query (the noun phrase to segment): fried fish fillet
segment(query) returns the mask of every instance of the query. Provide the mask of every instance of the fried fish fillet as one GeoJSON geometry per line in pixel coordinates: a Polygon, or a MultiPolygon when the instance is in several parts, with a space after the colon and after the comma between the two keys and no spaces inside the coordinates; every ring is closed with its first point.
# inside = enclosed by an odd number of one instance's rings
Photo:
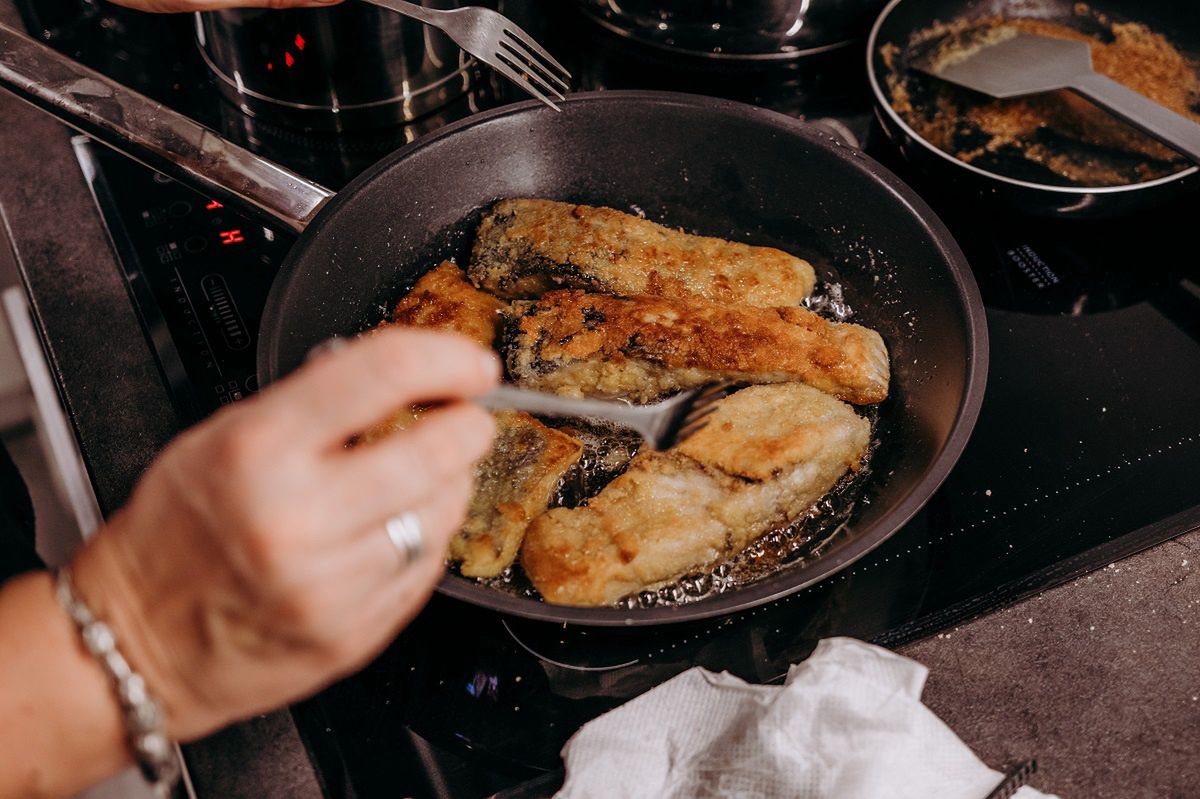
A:
{"type": "MultiPolygon", "coordinates": [[[[782,469],[837,454],[826,451],[848,435],[856,443],[869,432],[869,423],[857,415],[847,405],[803,384],[791,383],[746,388],[718,402],[703,427],[673,448],[703,466],[749,481],[763,482],[776,477],[782,469]]],[[[846,466],[857,464],[861,449],[853,448],[846,466]]]]}
{"type": "Polygon", "coordinates": [[[495,297],[474,287],[457,265],[449,261],[445,261],[421,277],[410,292],[399,301],[392,316],[391,324],[421,327],[460,333],[488,348],[493,346],[506,304],[495,297]]]}
{"type": "MultiPolygon", "coordinates": [[[[462,562],[461,573],[473,577],[494,577],[513,563],[530,519],[545,511],[560,480],[579,460],[584,446],[573,437],[548,427],[527,414],[507,411],[496,413],[496,440],[490,453],[475,468],[476,485],[461,532],[450,541],[450,558],[462,562]]],[[[458,332],[489,348],[494,344],[505,303],[471,285],[460,268],[448,260],[424,275],[397,305],[390,323],[458,332]]],[[[404,408],[359,436],[362,443],[369,443],[408,427],[420,416],[421,408],[404,408]]]]}
{"type": "Polygon", "coordinates": [[[543,597],[551,603],[582,606],[608,605],[627,595],[713,565],[745,548],[755,537],[794,521],[824,495],[848,469],[857,469],[869,442],[870,426],[847,405],[812,387],[797,383],[749,387],[721,401],[708,426],[673,451],[640,453],[627,470],[581,508],[555,508],[535,519],[526,532],[520,564],[543,597]]]}
{"type": "Polygon", "coordinates": [[[480,224],[468,271],[474,283],[504,298],[532,298],[554,288],[574,288],[620,295],[648,294],[677,298],[697,297],[723,302],[766,307],[796,305],[811,293],[816,279],[811,263],[779,250],[688,234],[616,210],[538,199],[509,199],[498,202],[480,224]]]}
{"type": "Polygon", "coordinates": [[[566,473],[579,461],[584,446],[577,439],[543,424],[527,414],[513,411],[503,411],[496,414],[497,430],[495,442],[489,455],[475,467],[476,485],[462,530],[450,542],[450,559],[462,561],[461,573],[471,577],[491,577],[499,574],[511,565],[515,559],[529,522],[547,509],[555,490],[566,473]]]}
{"type": "Polygon", "coordinates": [[[513,303],[517,317],[504,332],[509,372],[522,385],[568,396],[617,396],[645,403],[669,392],[723,379],[754,383],[803,382],[854,404],[878,403],[887,397],[890,374],[887,349],[877,332],[858,325],[833,322],[801,307],[753,308],[692,299],[685,301],[642,295],[624,298],[573,291],[554,291],[537,300],[513,303]]]}
{"type": "MultiPolygon", "coordinates": [[[[410,292],[398,302],[390,320],[381,325],[413,326],[460,333],[489,349],[493,347],[502,319],[502,312],[508,306],[491,295],[476,289],[457,265],[449,261],[445,261],[421,277],[410,292]]],[[[419,417],[421,409],[405,407],[398,410],[391,417],[374,425],[359,436],[358,441],[368,443],[381,439],[407,427],[419,417]]]]}
{"type": "Polygon", "coordinates": [[[420,416],[424,408],[420,406],[409,406],[398,409],[389,417],[376,423],[354,438],[354,444],[368,445],[379,441],[399,432],[412,425],[420,416]]]}

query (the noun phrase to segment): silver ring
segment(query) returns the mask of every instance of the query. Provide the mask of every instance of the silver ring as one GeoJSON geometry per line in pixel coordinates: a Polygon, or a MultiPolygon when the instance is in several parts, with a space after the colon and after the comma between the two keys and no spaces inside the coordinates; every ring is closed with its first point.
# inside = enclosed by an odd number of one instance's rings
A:
{"type": "Polygon", "coordinates": [[[406,567],[420,558],[424,550],[423,531],[418,517],[413,512],[404,512],[388,519],[385,523],[385,530],[389,539],[395,548],[401,560],[401,565],[406,567]]]}

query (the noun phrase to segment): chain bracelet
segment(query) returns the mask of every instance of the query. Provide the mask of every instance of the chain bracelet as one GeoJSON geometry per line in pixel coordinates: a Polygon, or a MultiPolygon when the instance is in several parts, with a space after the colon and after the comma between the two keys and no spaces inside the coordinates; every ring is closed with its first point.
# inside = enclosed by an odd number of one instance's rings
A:
{"type": "Polygon", "coordinates": [[[174,742],[165,734],[163,712],[160,704],[148,691],[143,677],[132,669],[117,647],[116,639],[110,627],[102,621],[98,620],[76,592],[68,569],[64,567],[56,572],[56,592],[59,603],[76,626],[86,649],[99,663],[110,679],[122,710],[129,744],[141,772],[159,799],[169,799],[180,776],[180,767],[176,757],[174,742]]]}

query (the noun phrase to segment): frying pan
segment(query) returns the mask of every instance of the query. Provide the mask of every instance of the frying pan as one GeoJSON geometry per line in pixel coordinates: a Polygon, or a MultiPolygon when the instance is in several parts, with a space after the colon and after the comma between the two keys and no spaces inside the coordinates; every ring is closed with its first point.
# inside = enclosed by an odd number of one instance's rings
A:
{"type": "MultiPolygon", "coordinates": [[[[889,44],[899,47],[901,70],[906,60],[911,36],[939,22],[947,24],[989,16],[1040,18],[1078,27],[1081,19],[1075,12],[1076,0],[892,0],[877,18],[868,41],[868,75],[875,100],[876,115],[884,129],[906,158],[940,184],[954,187],[968,194],[985,197],[1005,206],[1043,216],[1070,218],[1114,217],[1164,203],[1200,187],[1200,167],[1191,166],[1169,176],[1129,185],[1093,188],[1057,186],[1012,177],[961,161],[925,140],[892,108],[886,81],[888,70],[880,53],[889,44]]],[[[1175,0],[1140,0],[1136,4],[1114,0],[1088,0],[1087,6],[1114,21],[1137,21],[1164,35],[1188,57],[1200,59],[1200,4],[1175,0]]]]}
{"type": "Polygon", "coordinates": [[[118,148],[203,190],[303,233],[285,261],[268,299],[258,347],[260,380],[274,381],[298,367],[314,345],[332,336],[352,334],[376,323],[422,272],[446,257],[464,258],[481,211],[499,197],[535,196],[641,210],[652,219],[712,235],[782,247],[809,258],[826,279],[841,284],[859,322],[878,329],[890,346],[893,366],[892,396],[879,410],[874,471],[847,529],[822,557],[774,573],[755,583],[690,604],[633,609],[560,607],[504,592],[449,574],[439,590],[459,599],[533,619],[589,625],[643,625],[692,620],[739,611],[793,593],[838,571],[879,545],[914,515],[950,471],[976,422],[985,382],[988,338],[977,288],[958,246],[927,206],[885,169],[862,154],[797,121],[766,110],[717,99],[667,93],[613,92],[571,96],[560,114],[533,102],[504,107],[458,122],[387,157],[336,195],[219,139],[215,134],[0,26],[0,81],[38,105],[118,148]]]}

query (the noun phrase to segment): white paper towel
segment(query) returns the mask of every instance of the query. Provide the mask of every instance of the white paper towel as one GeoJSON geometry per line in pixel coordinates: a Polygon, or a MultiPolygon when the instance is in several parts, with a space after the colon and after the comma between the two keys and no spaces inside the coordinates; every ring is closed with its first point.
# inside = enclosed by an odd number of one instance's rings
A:
{"type": "MultiPolygon", "coordinates": [[[[849,637],[821,640],[811,658],[791,668],[783,686],[751,685],[731,675],[694,668],[582,727],[563,749],[567,780],[556,799],[711,799],[731,797],[742,799],[984,799],[1004,776],[986,766],[919,699],[928,671],[921,664],[849,637]]],[[[1026,786],[1013,799],[1055,799],[1026,786]]]]}

